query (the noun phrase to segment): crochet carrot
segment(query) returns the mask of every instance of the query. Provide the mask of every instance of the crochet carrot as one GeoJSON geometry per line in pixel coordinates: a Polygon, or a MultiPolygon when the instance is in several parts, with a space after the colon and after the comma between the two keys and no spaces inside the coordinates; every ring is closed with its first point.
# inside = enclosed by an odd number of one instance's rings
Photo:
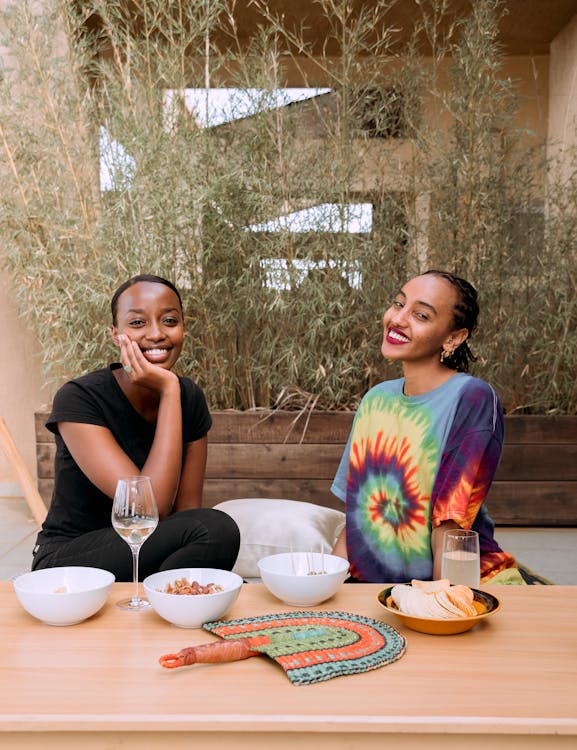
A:
{"type": "Polygon", "coordinates": [[[177,653],[164,655],[159,658],[160,665],[166,668],[174,668],[192,665],[198,663],[221,663],[241,660],[260,655],[260,652],[252,650],[254,646],[270,643],[270,638],[266,636],[257,636],[253,637],[238,638],[202,644],[198,646],[184,648],[177,653]]]}

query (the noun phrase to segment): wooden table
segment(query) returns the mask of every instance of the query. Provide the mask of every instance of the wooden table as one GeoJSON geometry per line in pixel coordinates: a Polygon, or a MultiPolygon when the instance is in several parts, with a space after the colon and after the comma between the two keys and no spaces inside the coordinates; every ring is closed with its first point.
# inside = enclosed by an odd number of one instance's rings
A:
{"type": "MultiPolygon", "coordinates": [[[[399,661],[374,671],[306,686],[294,686],[275,662],[264,656],[237,663],[165,670],[157,664],[159,655],[215,638],[204,631],[179,629],[161,620],[154,612],[130,613],[116,609],[114,601],[131,590],[129,584],[115,584],[110,600],[99,614],[79,625],[62,628],[47,626],[28,616],[19,606],[9,581],[0,583],[0,745],[12,749],[39,747],[47,750],[169,747],[173,750],[188,748],[280,749],[377,748],[436,748],[573,748],[577,747],[577,587],[548,586],[487,588],[502,599],[502,610],[468,633],[451,636],[430,636],[407,630],[377,604],[376,596],[382,585],[344,585],[338,595],[318,609],[336,609],[382,619],[397,627],[408,639],[407,652],[399,661]]],[[[277,601],[260,584],[246,584],[229,618],[293,610],[277,601]]]]}

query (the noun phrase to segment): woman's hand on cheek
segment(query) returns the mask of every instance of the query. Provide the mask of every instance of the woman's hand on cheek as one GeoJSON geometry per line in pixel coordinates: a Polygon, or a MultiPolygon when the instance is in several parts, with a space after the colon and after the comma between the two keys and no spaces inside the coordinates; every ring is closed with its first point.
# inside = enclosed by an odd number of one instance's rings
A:
{"type": "Polygon", "coordinates": [[[124,334],[120,334],[118,337],[118,341],[120,346],[121,362],[126,372],[130,375],[136,375],[138,369],[140,369],[147,364],[137,344],[124,334]]]}
{"type": "Polygon", "coordinates": [[[178,382],[176,375],[170,371],[149,362],[144,356],[137,343],[124,334],[120,334],[118,337],[121,353],[121,361],[125,371],[130,379],[134,384],[161,391],[167,386],[178,382]]]}
{"type": "Polygon", "coordinates": [[[124,334],[119,334],[117,339],[120,350],[120,360],[126,373],[130,375],[133,371],[133,366],[132,362],[133,358],[132,353],[132,348],[130,339],[124,334]]]}

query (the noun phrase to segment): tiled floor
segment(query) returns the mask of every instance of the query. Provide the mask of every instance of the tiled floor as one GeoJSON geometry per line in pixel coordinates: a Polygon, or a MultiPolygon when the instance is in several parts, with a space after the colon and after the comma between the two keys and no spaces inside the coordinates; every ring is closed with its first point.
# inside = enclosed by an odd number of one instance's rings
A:
{"type": "Polygon", "coordinates": [[[7,580],[24,571],[29,569],[32,552],[38,530],[36,523],[23,498],[0,498],[0,580],[7,580]]]}
{"type": "MultiPolygon", "coordinates": [[[[577,529],[511,529],[499,528],[496,533],[497,539],[502,548],[515,555],[518,560],[533,571],[558,584],[572,585],[577,584],[577,529]]],[[[29,568],[32,550],[34,546],[37,532],[37,526],[23,498],[0,498],[0,580],[8,580],[29,568]]]]}
{"type": "Polygon", "coordinates": [[[573,528],[565,529],[549,529],[497,528],[496,533],[496,538],[501,547],[512,554],[529,569],[557,584],[564,585],[577,585],[577,529],[573,528]]]}

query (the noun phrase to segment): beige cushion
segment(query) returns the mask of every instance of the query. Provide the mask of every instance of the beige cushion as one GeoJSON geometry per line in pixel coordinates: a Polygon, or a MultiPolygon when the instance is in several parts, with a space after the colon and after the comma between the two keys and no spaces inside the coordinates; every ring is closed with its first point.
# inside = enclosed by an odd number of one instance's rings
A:
{"type": "Polygon", "coordinates": [[[222,502],[214,507],[230,515],[236,522],[240,529],[241,541],[239,555],[233,571],[247,579],[259,577],[258,560],[269,555],[293,551],[313,551],[330,553],[345,523],[345,516],[344,512],[301,501],[263,498],[245,498],[222,502]]]}

